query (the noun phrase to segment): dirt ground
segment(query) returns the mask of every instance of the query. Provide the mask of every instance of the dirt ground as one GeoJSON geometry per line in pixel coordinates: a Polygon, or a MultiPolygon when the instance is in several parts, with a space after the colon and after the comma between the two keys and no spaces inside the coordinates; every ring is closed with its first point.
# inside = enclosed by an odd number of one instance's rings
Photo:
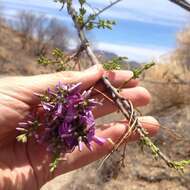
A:
{"type": "MultiPolygon", "coordinates": [[[[67,189],[74,190],[145,190],[190,190],[190,167],[186,168],[183,173],[170,169],[161,161],[157,161],[153,159],[149,152],[145,150],[144,154],[136,143],[130,143],[127,149],[126,167],[121,170],[118,170],[117,161],[119,157],[119,153],[114,155],[105,163],[101,169],[97,170],[99,162],[96,162],[88,166],[73,172],[64,175],[57,178],[42,188],[42,190],[63,190],[67,189]]],[[[158,113],[154,115],[160,122],[162,126],[158,135],[154,138],[154,142],[171,158],[175,158],[175,160],[187,159],[190,158],[190,105],[185,105],[187,106],[173,107],[169,108],[163,112],[158,113]]]]}

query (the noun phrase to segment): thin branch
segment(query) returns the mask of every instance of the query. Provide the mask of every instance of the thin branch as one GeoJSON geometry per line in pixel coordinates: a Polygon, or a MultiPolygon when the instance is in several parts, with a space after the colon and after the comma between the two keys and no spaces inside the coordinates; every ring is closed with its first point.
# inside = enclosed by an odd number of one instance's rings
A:
{"type": "Polygon", "coordinates": [[[98,88],[93,88],[93,90],[97,92],[107,99],[108,100],[113,104],[115,104],[115,102],[104,93],[97,89],[98,88]]]}
{"type": "MultiPolygon", "coordinates": [[[[94,15],[95,19],[97,17],[104,12],[116,4],[122,1],[123,0],[117,0],[113,2],[112,2],[107,6],[100,10],[96,13],[94,15]]],[[[91,20],[90,16],[84,23],[82,27],[86,26],[91,20]]]]}
{"type": "Polygon", "coordinates": [[[173,3],[174,3],[184,9],[190,12],[190,3],[185,0],[168,0],[171,1],[173,3]]]}
{"type": "Polygon", "coordinates": [[[99,10],[100,9],[92,7],[90,3],[86,2],[86,4],[94,13],[95,15],[97,10],[98,12],[99,10]]]}

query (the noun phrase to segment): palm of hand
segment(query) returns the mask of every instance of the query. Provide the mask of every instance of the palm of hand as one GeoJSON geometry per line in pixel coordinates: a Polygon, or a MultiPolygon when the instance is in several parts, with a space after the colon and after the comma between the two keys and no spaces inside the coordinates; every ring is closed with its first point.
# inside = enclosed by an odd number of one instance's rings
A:
{"type": "MultiPolygon", "coordinates": [[[[33,107],[39,103],[37,99],[33,94],[35,92],[41,93],[49,87],[54,86],[59,80],[61,74],[52,74],[52,76],[48,75],[22,78],[11,78],[15,80],[9,84],[8,78],[3,80],[0,84],[0,127],[1,125],[0,134],[0,166],[1,170],[0,177],[0,185],[1,189],[39,189],[43,184],[51,179],[55,176],[80,167],[100,158],[110,150],[111,146],[108,142],[102,148],[94,144],[94,150],[91,154],[88,150],[84,150],[80,155],[77,149],[75,151],[67,156],[67,160],[61,163],[57,170],[52,175],[49,171],[49,166],[51,156],[47,154],[44,148],[31,140],[24,144],[20,143],[16,141],[16,132],[15,128],[17,127],[19,122],[23,120],[33,107]]],[[[63,81],[66,83],[72,82],[73,83],[82,81],[83,87],[81,88],[85,89],[89,87],[97,81],[101,77],[103,73],[102,69],[98,69],[96,68],[82,74],[79,72],[72,72],[64,73],[64,77],[63,81]]],[[[99,126],[102,128],[96,131],[100,136],[109,137],[114,141],[120,137],[125,129],[127,123],[121,122],[117,122],[111,124],[99,126]],[[120,127],[115,128],[116,125],[120,127]]],[[[123,94],[126,97],[132,99],[133,103],[137,105],[143,105],[147,103],[149,99],[149,96],[147,92],[141,88],[135,87],[137,83],[132,81],[131,86],[135,88],[126,90],[123,94]],[[136,95],[130,98],[130,94],[136,95]]],[[[104,100],[104,107],[99,109],[98,108],[93,112],[96,118],[114,111],[116,109],[108,100],[104,100]]],[[[115,85],[119,85],[122,81],[127,79],[131,74],[126,72],[122,75],[120,72],[120,77],[115,76],[113,79],[115,85]]],[[[157,130],[154,125],[150,126],[144,126],[150,128],[150,132],[155,133],[157,130]]],[[[98,98],[102,98],[100,94],[94,94],[94,97],[98,98]]]]}
{"type": "MultiPolygon", "coordinates": [[[[29,142],[24,144],[17,142],[16,137],[16,131],[15,129],[18,125],[24,118],[29,112],[32,106],[21,100],[17,97],[17,95],[21,97],[25,96],[22,92],[18,94],[14,90],[1,89],[0,97],[1,101],[0,114],[1,112],[0,121],[0,125],[2,129],[0,132],[0,166],[4,172],[3,178],[1,181],[6,183],[2,185],[7,189],[31,189],[29,188],[38,189],[44,183],[50,179],[49,172],[44,170],[48,170],[49,156],[45,153],[43,148],[34,142],[29,141],[29,142]]],[[[27,92],[26,88],[24,91],[27,92]]]]}

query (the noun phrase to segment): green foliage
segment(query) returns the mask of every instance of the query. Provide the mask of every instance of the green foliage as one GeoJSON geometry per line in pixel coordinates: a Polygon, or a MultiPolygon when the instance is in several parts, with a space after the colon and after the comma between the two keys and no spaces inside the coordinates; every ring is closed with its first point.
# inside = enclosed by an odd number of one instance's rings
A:
{"type": "MultiPolygon", "coordinates": [[[[159,156],[159,153],[160,151],[158,147],[151,141],[149,137],[145,136],[146,137],[142,137],[140,140],[140,146],[143,150],[144,145],[145,146],[149,147],[152,153],[152,154],[156,160],[159,156]]],[[[179,170],[183,170],[184,168],[185,167],[189,165],[190,165],[190,160],[182,160],[180,161],[168,161],[168,163],[167,163],[170,168],[173,168],[179,170]]]]}
{"type": "Polygon", "coordinates": [[[111,30],[114,24],[115,25],[116,25],[116,21],[112,20],[106,20],[100,19],[97,21],[92,21],[95,20],[96,17],[95,14],[94,15],[90,15],[89,18],[90,18],[88,23],[87,23],[85,27],[87,30],[91,30],[95,28],[102,29],[109,29],[111,30]]]}
{"type": "Polygon", "coordinates": [[[54,172],[57,167],[58,164],[60,160],[60,155],[59,154],[55,154],[53,159],[49,166],[50,166],[50,172],[54,172]]]}
{"type": "Polygon", "coordinates": [[[122,84],[120,88],[124,86],[130,81],[133,79],[135,79],[139,78],[142,73],[146,70],[147,70],[156,64],[153,62],[146,64],[140,67],[136,68],[132,70],[133,74],[133,77],[125,81],[124,80],[123,86],[122,84]]]}
{"type": "Polygon", "coordinates": [[[38,59],[38,64],[45,66],[52,65],[53,65],[56,71],[63,71],[70,70],[72,69],[70,65],[68,63],[68,56],[65,55],[63,51],[57,48],[52,51],[52,58],[49,58],[42,56],[38,59]]]}
{"type": "Polygon", "coordinates": [[[86,10],[84,7],[84,5],[86,2],[86,0],[79,0],[79,4],[80,4],[79,10],[77,14],[77,22],[80,27],[82,27],[84,25],[85,15],[87,11],[86,10]]]}
{"type": "Polygon", "coordinates": [[[95,26],[94,26],[93,22],[88,22],[86,26],[85,25],[86,29],[86,30],[90,30],[94,29],[95,26]]]}
{"type": "Polygon", "coordinates": [[[79,10],[80,11],[80,15],[83,16],[86,14],[86,8],[85,10],[82,6],[79,10]]]}
{"type": "Polygon", "coordinates": [[[91,30],[95,28],[94,22],[96,18],[96,14],[90,14],[87,19],[87,23],[85,25],[86,30],[91,30]]]}
{"type": "Polygon", "coordinates": [[[159,148],[153,143],[152,142],[149,138],[150,137],[144,137],[140,139],[140,145],[143,150],[144,146],[148,146],[150,148],[151,152],[155,159],[159,158],[158,157],[159,148]]]}
{"type": "Polygon", "coordinates": [[[59,58],[63,59],[64,57],[64,52],[58,48],[55,48],[52,52],[52,54],[55,58],[57,61],[59,58]]]}
{"type": "MultiPolygon", "coordinates": [[[[99,12],[101,12],[101,10],[93,13],[94,14],[91,14],[87,15],[87,11],[85,7],[86,2],[87,4],[86,0],[78,0],[79,4],[80,5],[77,13],[75,14],[77,15],[76,18],[78,25],[80,28],[84,28],[88,30],[91,30],[95,28],[102,29],[112,29],[113,25],[114,25],[117,23],[113,20],[108,20],[97,18],[99,16],[99,12]]],[[[58,2],[64,5],[67,4],[68,8],[72,3],[72,0],[54,0],[54,2],[58,2]]]]}
{"type": "Polygon", "coordinates": [[[112,29],[112,26],[116,24],[117,23],[113,20],[104,20],[100,19],[97,24],[97,28],[107,29],[105,28],[109,29],[112,29]]]}
{"type": "Polygon", "coordinates": [[[113,58],[107,62],[103,64],[103,68],[106,70],[120,70],[121,68],[121,64],[122,64],[124,60],[129,59],[126,57],[115,57],[113,58]]]}
{"type": "Polygon", "coordinates": [[[136,68],[132,70],[133,72],[133,79],[139,78],[139,77],[144,71],[149,69],[150,68],[155,65],[155,62],[151,62],[151,63],[146,64],[139,68],[136,68]]]}
{"type": "Polygon", "coordinates": [[[177,169],[183,170],[185,166],[186,167],[188,165],[190,165],[190,160],[183,160],[181,161],[176,161],[172,162],[174,168],[177,169]]]}
{"type": "Polygon", "coordinates": [[[17,132],[18,130],[21,134],[16,137],[17,141],[24,143],[26,143],[29,137],[31,137],[35,135],[37,130],[39,129],[40,125],[39,121],[37,120],[33,120],[35,121],[31,121],[27,123],[27,128],[22,128],[18,127],[17,130],[17,132]]]}
{"type": "Polygon", "coordinates": [[[23,134],[18,135],[16,138],[18,142],[26,143],[27,141],[27,133],[23,133],[23,134]]]}
{"type": "Polygon", "coordinates": [[[86,0],[79,0],[80,5],[83,6],[86,2],[86,0]]]}
{"type": "Polygon", "coordinates": [[[45,66],[49,65],[50,63],[51,65],[51,61],[47,58],[43,56],[41,56],[38,60],[38,64],[45,66]]]}

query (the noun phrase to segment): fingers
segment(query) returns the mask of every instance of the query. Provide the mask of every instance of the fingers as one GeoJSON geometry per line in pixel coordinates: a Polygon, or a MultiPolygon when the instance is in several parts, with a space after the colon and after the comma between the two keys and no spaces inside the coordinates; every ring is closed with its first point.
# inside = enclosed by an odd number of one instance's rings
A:
{"type": "MultiPolygon", "coordinates": [[[[48,87],[51,88],[55,86],[59,81],[65,84],[69,84],[81,82],[82,83],[82,87],[80,88],[84,89],[88,88],[97,82],[102,76],[104,71],[101,65],[96,65],[94,66],[89,68],[89,69],[82,71],[69,71],[56,73],[52,74],[35,76],[37,81],[40,85],[41,88],[35,89],[38,91],[46,90],[48,87]]],[[[34,84],[34,77],[32,77],[32,81],[34,84]]]]}
{"type": "MultiPolygon", "coordinates": [[[[78,168],[88,164],[94,161],[99,159],[110,152],[112,150],[113,146],[111,143],[107,142],[105,144],[101,146],[96,144],[93,144],[93,151],[91,152],[86,148],[81,152],[80,152],[76,149],[72,154],[68,155],[67,160],[68,161],[63,162],[60,166],[56,171],[55,175],[59,175],[63,173],[63,172],[67,172],[78,168]]],[[[123,135],[125,131],[128,126],[126,121],[120,121],[118,122],[112,123],[105,125],[100,126],[100,129],[97,130],[96,135],[100,137],[109,138],[111,138],[113,142],[117,142],[119,138],[123,135]]],[[[138,119],[141,121],[141,122],[143,126],[151,136],[156,134],[159,128],[159,123],[152,117],[142,117],[138,119]]],[[[138,139],[139,139],[139,135],[133,133],[128,139],[127,141],[134,141],[138,139]]]]}
{"type": "Polygon", "coordinates": [[[34,95],[34,91],[36,93],[42,93],[49,88],[53,88],[59,81],[66,84],[76,83],[81,82],[82,84],[81,88],[84,89],[88,88],[97,82],[102,76],[104,72],[103,68],[99,65],[96,65],[82,72],[73,71],[69,71],[50,74],[41,75],[26,77],[21,77],[5,78],[0,85],[2,88],[0,89],[5,89],[5,93],[19,100],[31,105],[37,104],[39,100],[39,98],[34,95]],[[14,82],[9,83],[10,80],[14,82]],[[6,84],[3,86],[1,85],[6,84]]]}
{"type": "MultiPolygon", "coordinates": [[[[106,71],[104,72],[104,76],[106,76],[114,87],[125,87],[129,88],[134,87],[138,85],[138,80],[130,80],[132,78],[133,74],[133,72],[126,70],[116,70],[112,71],[108,71],[110,72],[106,71]],[[127,84],[123,86],[124,82],[129,80],[131,81],[127,82],[127,84]]],[[[99,81],[96,85],[95,88],[96,88],[100,91],[104,92],[105,90],[105,85],[101,82],[103,81],[99,81]]],[[[94,94],[96,94],[95,92],[94,94]]]]}
{"type": "Polygon", "coordinates": [[[132,71],[124,70],[115,70],[113,71],[105,72],[104,76],[108,77],[109,81],[116,87],[121,87],[119,86],[123,85],[123,83],[129,80],[131,81],[128,82],[126,86],[128,87],[132,87],[137,86],[138,82],[138,80],[130,80],[133,76],[133,72],[132,71]]]}
{"type": "MultiPolygon", "coordinates": [[[[128,99],[132,102],[135,107],[138,106],[143,106],[149,103],[150,99],[151,98],[149,93],[145,88],[141,87],[135,87],[133,88],[123,89],[120,94],[125,98],[128,99]]],[[[103,105],[101,106],[97,106],[93,111],[94,115],[96,118],[101,117],[108,114],[113,112],[117,110],[118,108],[116,104],[109,99],[105,97],[101,94],[95,97],[99,100],[103,99],[103,105]]]]}
{"type": "MultiPolygon", "coordinates": [[[[38,103],[39,99],[32,93],[43,93],[48,87],[52,88],[60,81],[67,84],[81,82],[82,84],[82,90],[88,88],[94,84],[104,75],[108,77],[113,86],[118,87],[122,85],[124,81],[125,81],[129,80],[132,76],[133,75],[131,71],[104,71],[101,65],[96,65],[86,70],[81,72],[77,71],[69,71],[50,74],[48,74],[26,77],[8,77],[1,80],[0,87],[3,92],[10,96],[26,103],[30,105],[34,105],[38,103]]],[[[131,80],[127,85],[127,87],[133,87],[137,85],[139,81],[135,80],[131,80]]],[[[105,89],[104,85],[102,83],[98,82],[96,86],[100,91],[104,91],[105,89]]]]}

